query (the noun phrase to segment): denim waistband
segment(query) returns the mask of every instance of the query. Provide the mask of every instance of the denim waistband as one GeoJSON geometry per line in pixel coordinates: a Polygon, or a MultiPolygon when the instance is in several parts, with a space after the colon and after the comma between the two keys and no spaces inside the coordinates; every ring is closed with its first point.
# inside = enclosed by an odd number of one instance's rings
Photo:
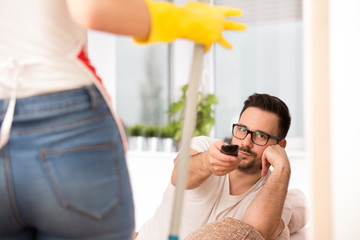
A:
{"type": "MultiPolygon", "coordinates": [[[[58,92],[40,95],[24,98],[18,98],[16,101],[16,107],[14,112],[14,116],[19,115],[37,114],[42,111],[48,111],[52,109],[55,111],[57,111],[62,108],[67,108],[83,104],[90,104],[94,108],[101,103],[105,102],[101,94],[95,85],[91,85],[80,88],[58,92]]],[[[9,103],[9,99],[0,100],[0,116],[3,117],[7,110],[9,103]]]]}
{"type": "Polygon", "coordinates": [[[81,106],[88,107],[88,104],[95,109],[100,104],[106,104],[98,88],[94,85],[90,85],[84,87],[70,90],[46,94],[25,98],[16,99],[16,105],[11,107],[11,99],[6,99],[0,100],[0,116],[2,120],[0,134],[0,150],[7,142],[10,134],[13,118],[17,116],[28,116],[32,115],[35,116],[45,112],[53,111],[57,113],[63,109],[68,111],[70,107],[76,108],[81,106]],[[11,120],[5,121],[6,115],[8,118],[11,113],[11,120]],[[14,108],[10,114],[9,112],[9,108],[14,108]]]}

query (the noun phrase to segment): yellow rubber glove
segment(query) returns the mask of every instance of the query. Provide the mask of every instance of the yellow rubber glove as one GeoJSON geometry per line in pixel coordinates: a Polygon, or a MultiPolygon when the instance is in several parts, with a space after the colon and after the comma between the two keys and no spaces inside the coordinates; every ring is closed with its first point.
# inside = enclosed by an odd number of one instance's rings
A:
{"type": "Polygon", "coordinates": [[[234,30],[241,31],[246,30],[246,26],[243,24],[233,22],[226,19],[229,16],[238,16],[242,14],[241,10],[226,7],[212,6],[206,3],[192,2],[187,3],[184,7],[180,7],[168,2],[154,2],[149,0],[145,0],[151,17],[151,31],[148,38],[144,39],[134,38],[135,42],[142,44],[161,42],[171,42],[178,38],[183,38],[192,40],[197,43],[205,45],[205,51],[209,50],[212,45],[217,42],[223,46],[230,49],[232,48],[231,44],[224,39],[222,35],[222,30],[234,30]]]}

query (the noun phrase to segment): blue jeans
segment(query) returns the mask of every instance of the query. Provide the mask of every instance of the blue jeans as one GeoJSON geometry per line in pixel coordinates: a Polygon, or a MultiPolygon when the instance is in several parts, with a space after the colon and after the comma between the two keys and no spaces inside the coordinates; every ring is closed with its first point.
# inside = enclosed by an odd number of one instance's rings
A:
{"type": "MultiPolygon", "coordinates": [[[[83,239],[100,240],[130,240],[134,230],[134,211],[132,193],[121,138],[116,123],[99,91],[94,86],[21,99],[17,100],[9,143],[0,150],[0,240],[27,240],[31,239],[48,240],[83,239]]],[[[0,100],[0,126],[7,108],[7,100],[0,100]]]]}

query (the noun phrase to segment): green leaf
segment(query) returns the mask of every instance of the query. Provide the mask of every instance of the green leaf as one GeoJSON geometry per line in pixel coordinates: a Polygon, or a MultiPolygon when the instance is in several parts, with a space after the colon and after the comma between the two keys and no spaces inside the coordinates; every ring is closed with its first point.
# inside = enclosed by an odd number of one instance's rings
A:
{"type": "Polygon", "coordinates": [[[168,111],[171,116],[182,111],[183,111],[184,107],[184,103],[179,101],[180,102],[175,102],[170,106],[168,111]]]}
{"type": "Polygon", "coordinates": [[[205,99],[205,102],[208,104],[206,105],[218,104],[218,98],[213,94],[208,94],[205,99]]]}
{"type": "MultiPolygon", "coordinates": [[[[204,94],[198,91],[197,99],[197,103],[196,124],[194,132],[194,136],[205,135],[209,135],[213,126],[215,122],[214,115],[215,117],[214,105],[218,103],[217,97],[213,94],[204,94]]],[[[181,138],[182,124],[183,117],[187,94],[187,92],[189,85],[187,84],[181,87],[182,95],[179,101],[173,103],[169,106],[168,113],[170,116],[171,123],[170,124],[174,135],[173,136],[174,140],[177,141],[181,138]]]]}

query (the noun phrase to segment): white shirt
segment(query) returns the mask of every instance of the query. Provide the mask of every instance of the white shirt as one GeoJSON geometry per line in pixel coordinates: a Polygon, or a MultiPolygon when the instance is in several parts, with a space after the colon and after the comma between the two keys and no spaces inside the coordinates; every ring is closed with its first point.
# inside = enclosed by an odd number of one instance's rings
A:
{"type": "MultiPolygon", "coordinates": [[[[195,230],[210,222],[227,217],[231,217],[237,219],[242,220],[248,207],[265,183],[270,174],[270,170],[266,177],[260,178],[250,190],[243,194],[239,195],[230,195],[229,189],[229,175],[221,176],[212,175],[207,179],[197,188],[185,191],[182,214],[179,233],[179,239],[183,239],[189,234],[195,230]]],[[[139,230],[137,240],[164,240],[168,239],[171,219],[172,206],[175,193],[175,188],[170,182],[164,194],[162,202],[152,218],[147,221],[139,230]]],[[[191,148],[199,152],[203,152],[207,150],[211,144],[217,140],[206,137],[197,137],[192,139],[191,148]]],[[[285,200],[285,205],[283,211],[282,218],[286,226],[290,222],[291,210],[289,204],[285,200]]]]}

